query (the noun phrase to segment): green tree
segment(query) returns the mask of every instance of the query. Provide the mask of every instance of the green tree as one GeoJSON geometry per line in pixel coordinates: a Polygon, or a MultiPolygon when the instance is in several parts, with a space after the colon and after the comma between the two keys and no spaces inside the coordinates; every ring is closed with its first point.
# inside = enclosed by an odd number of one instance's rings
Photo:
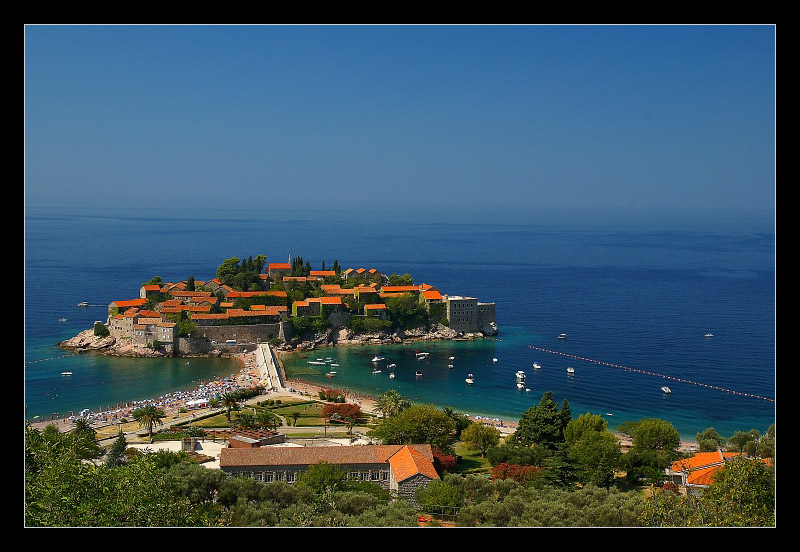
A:
{"type": "Polygon", "coordinates": [[[415,498],[417,502],[424,511],[435,512],[440,511],[440,508],[457,508],[462,506],[464,501],[457,487],[452,486],[441,480],[432,480],[425,486],[418,487],[415,493],[415,498]]]}
{"type": "Polygon", "coordinates": [[[713,452],[725,446],[726,440],[712,427],[710,427],[705,430],[696,434],[696,439],[700,451],[705,452],[713,452]]]}
{"type": "Polygon", "coordinates": [[[325,462],[321,462],[313,465],[310,465],[306,471],[299,475],[297,484],[310,488],[313,492],[318,493],[328,489],[341,490],[345,488],[346,476],[345,469],[339,465],[325,462]]]}
{"type": "MultiPolygon", "coordinates": [[[[747,449],[750,443],[757,444],[760,438],[760,433],[757,429],[752,429],[744,433],[738,429],[731,438],[728,439],[728,443],[734,451],[743,452],[747,449]]],[[[758,447],[751,445],[751,450],[758,447]]]]}
{"type": "Polygon", "coordinates": [[[498,445],[500,438],[500,432],[495,428],[490,426],[486,426],[480,423],[473,422],[461,432],[461,441],[465,443],[469,448],[480,451],[482,457],[485,457],[487,450],[498,445]]]}
{"type": "Polygon", "coordinates": [[[153,431],[154,426],[163,424],[162,420],[166,415],[164,411],[153,405],[149,405],[135,409],[131,414],[134,420],[138,422],[140,427],[147,427],[150,441],[152,441],[153,431]]]}
{"type": "Polygon", "coordinates": [[[97,337],[106,337],[111,334],[107,327],[102,322],[98,321],[94,324],[93,330],[93,334],[97,337]]]}
{"type": "Polygon", "coordinates": [[[446,453],[452,453],[452,447],[450,440],[455,430],[455,422],[441,410],[431,405],[413,405],[393,416],[380,421],[379,425],[368,434],[380,439],[387,444],[429,444],[446,453]]]}
{"type": "Polygon", "coordinates": [[[111,468],[123,465],[127,462],[127,458],[125,454],[127,447],[127,442],[124,434],[120,431],[117,437],[106,455],[105,464],[106,466],[111,468]]]}
{"type": "Polygon", "coordinates": [[[240,410],[240,403],[242,399],[241,395],[235,392],[227,392],[219,396],[219,405],[226,409],[226,417],[229,423],[231,422],[231,412],[240,410]]]}
{"type": "Polygon", "coordinates": [[[561,410],[553,399],[553,392],[547,391],[543,395],[538,405],[531,407],[523,413],[514,436],[520,443],[528,445],[533,444],[539,444],[553,449],[560,443],[564,442],[564,430],[569,420],[569,409],[566,399],[562,402],[561,410]]]}
{"type": "Polygon", "coordinates": [[[570,445],[569,454],[577,463],[579,470],[579,479],[584,483],[591,483],[599,487],[610,487],[614,482],[615,471],[619,464],[622,454],[619,441],[613,433],[604,430],[602,431],[588,431],[570,445]]]}
{"type": "Polygon", "coordinates": [[[607,421],[598,414],[585,413],[580,415],[575,419],[569,421],[564,430],[564,435],[565,441],[571,444],[578,440],[588,433],[593,432],[601,432],[607,430],[607,421]]]}
{"type": "Polygon", "coordinates": [[[216,274],[219,281],[223,284],[232,286],[236,275],[240,272],[240,259],[236,257],[232,257],[223,261],[221,265],[217,269],[216,274]]]}
{"type": "Polygon", "coordinates": [[[724,468],[714,474],[713,481],[703,494],[703,526],[755,526],[762,527],[775,525],[775,486],[774,471],[768,463],[757,459],[738,457],[725,463],[724,468]]]}
{"type": "Polygon", "coordinates": [[[376,407],[383,417],[394,416],[404,409],[410,406],[410,402],[402,397],[402,395],[396,390],[390,389],[377,397],[376,403],[376,407]]]}
{"type": "MultiPolygon", "coordinates": [[[[279,416],[275,413],[270,410],[260,410],[256,415],[256,421],[261,427],[265,429],[274,430],[281,425],[281,420],[279,416]]],[[[295,424],[296,426],[296,419],[295,424]]]]}

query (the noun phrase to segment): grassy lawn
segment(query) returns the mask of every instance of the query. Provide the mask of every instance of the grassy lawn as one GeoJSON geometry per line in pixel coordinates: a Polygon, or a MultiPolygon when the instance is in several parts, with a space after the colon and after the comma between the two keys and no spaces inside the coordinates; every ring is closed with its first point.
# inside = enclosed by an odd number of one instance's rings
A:
{"type": "Polygon", "coordinates": [[[480,452],[476,450],[472,450],[468,448],[462,443],[458,443],[455,448],[455,454],[462,457],[461,461],[456,464],[454,471],[456,473],[490,473],[492,468],[487,458],[481,457],[480,452]]]}

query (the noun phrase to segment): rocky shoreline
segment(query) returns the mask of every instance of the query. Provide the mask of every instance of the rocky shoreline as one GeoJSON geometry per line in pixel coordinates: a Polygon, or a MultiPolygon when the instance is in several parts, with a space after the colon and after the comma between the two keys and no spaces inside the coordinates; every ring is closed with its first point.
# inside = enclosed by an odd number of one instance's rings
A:
{"type": "Polygon", "coordinates": [[[275,347],[275,351],[284,352],[313,350],[319,347],[397,344],[412,342],[449,340],[453,341],[481,339],[488,335],[497,335],[496,326],[489,332],[459,333],[443,325],[436,324],[429,329],[419,328],[404,330],[384,331],[365,333],[355,333],[346,328],[332,329],[316,334],[313,338],[304,340],[295,339],[275,347]]]}
{"type": "MultiPolygon", "coordinates": [[[[496,326],[485,328],[486,332],[460,333],[440,324],[435,324],[430,329],[418,328],[405,330],[383,331],[367,333],[355,333],[345,328],[330,329],[319,333],[308,339],[293,339],[289,342],[274,346],[275,350],[281,352],[312,350],[319,347],[394,344],[410,342],[452,340],[452,341],[480,339],[497,334],[496,326]]],[[[129,340],[118,340],[111,336],[102,337],[94,336],[94,329],[88,329],[71,338],[59,343],[59,347],[79,353],[90,351],[109,356],[153,358],[171,356],[163,352],[144,347],[134,347],[129,340]]],[[[223,356],[223,351],[213,350],[209,353],[201,356],[212,357],[223,356]]]]}

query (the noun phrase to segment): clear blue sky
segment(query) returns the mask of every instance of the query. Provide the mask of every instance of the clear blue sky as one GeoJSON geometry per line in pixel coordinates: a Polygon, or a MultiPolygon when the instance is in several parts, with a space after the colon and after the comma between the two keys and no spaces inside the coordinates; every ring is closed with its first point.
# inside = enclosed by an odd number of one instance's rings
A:
{"type": "Polygon", "coordinates": [[[775,27],[769,26],[29,26],[25,28],[25,204],[31,206],[141,206],[347,209],[545,210],[775,212],[775,27]]]}

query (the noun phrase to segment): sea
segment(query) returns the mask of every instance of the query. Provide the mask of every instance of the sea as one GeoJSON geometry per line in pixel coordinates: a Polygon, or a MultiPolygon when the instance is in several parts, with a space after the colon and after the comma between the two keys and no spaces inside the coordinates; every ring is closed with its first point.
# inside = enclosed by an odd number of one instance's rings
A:
{"type": "Polygon", "coordinates": [[[628,421],[650,418],[667,419],[687,440],[711,426],[726,438],[738,430],[765,432],[776,419],[775,220],[734,221],[569,217],[554,214],[454,212],[306,211],[243,209],[102,209],[26,207],[24,227],[24,411],[26,420],[44,420],[195,388],[200,381],[231,376],[239,369],[232,359],[177,358],[133,359],[64,351],[57,344],[106,319],[111,301],[137,298],[140,285],[158,275],[166,282],[212,279],[224,259],[264,256],[272,263],[300,256],[316,270],[337,260],[342,268],[374,268],[386,274],[410,274],[416,283],[435,285],[443,294],[468,296],[496,304],[497,336],[473,341],[418,342],[396,345],[327,348],[286,357],[288,377],[372,396],[394,388],[411,401],[446,407],[474,416],[516,421],[549,390],[559,404],[566,400],[574,417],[587,412],[604,416],[611,430],[628,421]],[[316,358],[330,357],[337,367],[308,364],[316,358]],[[524,386],[518,389],[515,373],[525,372],[524,386]],[[371,362],[377,354],[387,360],[371,362]]]}

